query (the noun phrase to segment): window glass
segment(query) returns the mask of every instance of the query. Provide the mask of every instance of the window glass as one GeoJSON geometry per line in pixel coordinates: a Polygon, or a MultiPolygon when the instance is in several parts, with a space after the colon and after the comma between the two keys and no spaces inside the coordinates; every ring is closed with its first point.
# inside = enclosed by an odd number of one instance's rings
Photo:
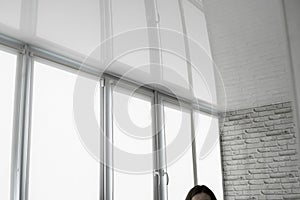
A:
{"type": "MultiPolygon", "coordinates": [[[[113,45],[113,50],[114,56],[119,61],[128,65],[135,68],[139,68],[139,66],[149,64],[149,50],[142,48],[149,47],[148,41],[147,24],[145,8],[144,1],[140,0],[131,0],[130,2],[122,0],[112,0],[112,7],[113,29],[114,40],[113,45]]],[[[148,67],[143,67],[143,71],[149,72],[150,71],[148,67]]]]}
{"type": "Polygon", "coordinates": [[[0,158],[1,162],[0,167],[0,199],[6,200],[10,200],[10,193],[11,161],[12,138],[13,116],[14,96],[15,82],[16,64],[17,56],[0,50],[0,89],[1,93],[0,104],[0,119],[1,123],[0,130],[0,158]]]}
{"type": "Polygon", "coordinates": [[[167,162],[168,164],[167,169],[169,177],[168,194],[168,199],[176,200],[180,200],[185,199],[187,192],[192,188],[194,184],[193,167],[193,163],[191,143],[191,116],[189,111],[184,109],[181,111],[179,107],[166,103],[164,105],[165,127],[165,131],[167,150],[167,162]],[[174,146],[174,144],[178,138],[180,133],[183,137],[180,142],[174,146]],[[176,152],[176,150],[182,148],[185,150],[176,152]]]}
{"type": "Polygon", "coordinates": [[[216,104],[216,90],[214,74],[213,62],[211,58],[211,51],[209,43],[208,33],[204,13],[199,9],[192,4],[187,0],[183,1],[184,14],[187,32],[188,41],[190,52],[192,67],[193,88],[194,94],[198,99],[204,100],[210,103],[216,104]]]}
{"type": "Polygon", "coordinates": [[[189,87],[187,65],[185,58],[186,57],[185,50],[185,46],[181,18],[180,10],[179,6],[178,1],[169,0],[157,1],[158,5],[158,9],[160,18],[160,32],[162,48],[163,49],[171,52],[162,51],[163,63],[163,79],[167,81],[172,84],[182,87],[187,88],[189,87]]]}
{"type": "MultiPolygon", "coordinates": [[[[71,52],[79,53],[85,56],[90,54],[100,43],[100,6],[98,0],[50,0],[38,0],[38,11],[36,32],[37,36],[57,45],[71,52]]],[[[47,45],[48,47],[54,45],[47,45]]]]}
{"type": "Polygon", "coordinates": [[[18,29],[19,29],[20,23],[21,4],[23,2],[20,0],[0,0],[0,23],[13,28],[18,29]]]}
{"type": "Polygon", "coordinates": [[[196,113],[195,117],[196,133],[196,142],[197,162],[197,166],[198,182],[201,186],[203,184],[208,186],[214,193],[218,199],[223,199],[222,169],[221,162],[220,144],[219,137],[219,130],[218,119],[201,113],[196,113]]]}
{"type": "Polygon", "coordinates": [[[185,89],[189,89],[189,83],[187,67],[186,62],[183,58],[178,57],[178,56],[171,53],[165,53],[167,52],[163,53],[163,79],[168,82],[166,85],[171,87],[180,87],[185,89]]]}
{"type": "MultiPolygon", "coordinates": [[[[54,199],[59,200],[71,199],[76,200],[89,199],[94,200],[99,199],[100,177],[100,169],[99,162],[88,152],[87,147],[83,144],[82,139],[74,121],[73,96],[75,82],[77,81],[77,75],[42,63],[34,62],[34,72],[32,112],[31,139],[29,179],[29,199],[34,200],[50,200],[54,199]]],[[[84,78],[87,84],[97,84],[94,80],[84,78]]],[[[96,89],[95,94],[99,100],[100,90],[96,89]]],[[[83,116],[90,120],[92,116],[83,116]]],[[[99,107],[93,104],[92,107],[99,109],[99,107]]],[[[99,142],[96,144],[99,149],[99,142]]],[[[96,114],[100,111],[94,111],[96,114]]]]}
{"type": "Polygon", "coordinates": [[[183,6],[185,19],[186,27],[187,27],[188,37],[189,37],[197,42],[210,54],[211,51],[209,42],[208,33],[207,29],[205,16],[203,12],[189,1],[190,0],[184,0],[183,2],[183,6]]]}
{"type": "Polygon", "coordinates": [[[114,200],[121,200],[126,199],[137,200],[143,199],[148,200],[153,200],[153,165],[152,130],[151,107],[151,98],[140,94],[132,94],[128,91],[119,87],[115,87],[113,95],[114,122],[113,129],[114,160],[114,166],[115,170],[114,175],[114,200]]]}

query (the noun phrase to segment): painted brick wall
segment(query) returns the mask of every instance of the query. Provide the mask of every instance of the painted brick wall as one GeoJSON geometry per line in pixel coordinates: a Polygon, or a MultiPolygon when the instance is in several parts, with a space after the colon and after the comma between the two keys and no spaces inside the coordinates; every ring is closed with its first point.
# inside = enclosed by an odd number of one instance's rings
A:
{"type": "Polygon", "coordinates": [[[221,81],[217,79],[218,102],[222,104],[226,98],[228,110],[233,110],[269,104],[279,102],[291,101],[291,76],[288,72],[288,53],[286,45],[285,28],[283,18],[281,0],[203,0],[213,58],[217,65],[220,73],[224,82],[226,97],[223,91],[223,86],[221,81]]]}
{"type": "Polygon", "coordinates": [[[221,143],[223,160],[225,200],[242,200],[247,199],[251,200],[270,199],[274,200],[281,199],[300,199],[300,170],[297,153],[297,142],[295,132],[295,126],[293,120],[293,114],[291,102],[282,103],[234,111],[223,113],[222,120],[220,120],[221,138],[221,143]]]}

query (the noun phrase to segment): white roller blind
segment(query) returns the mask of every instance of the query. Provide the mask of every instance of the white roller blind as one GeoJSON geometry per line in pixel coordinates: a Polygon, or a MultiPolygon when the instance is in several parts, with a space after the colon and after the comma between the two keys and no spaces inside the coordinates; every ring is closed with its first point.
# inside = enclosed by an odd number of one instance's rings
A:
{"type": "Polygon", "coordinates": [[[193,87],[194,95],[198,98],[211,103],[216,104],[216,90],[214,74],[213,62],[211,59],[211,51],[209,43],[207,28],[204,13],[200,9],[196,7],[187,0],[183,0],[183,4],[188,41],[190,53],[190,60],[193,66],[192,69],[193,87]]]}
{"type": "Polygon", "coordinates": [[[0,8],[0,32],[37,46],[77,60],[103,70],[108,68],[108,71],[144,84],[158,83],[172,91],[175,95],[191,99],[195,97],[215,105],[216,99],[214,72],[210,57],[210,51],[204,13],[187,0],[180,2],[171,0],[157,1],[157,16],[147,16],[147,13],[156,13],[149,7],[145,7],[145,0],[133,0],[129,1],[117,0],[112,0],[107,8],[101,7],[99,0],[14,0],[10,1],[2,0],[0,8]],[[150,52],[148,48],[154,46],[148,42],[153,41],[158,42],[162,50],[157,57],[161,56],[161,63],[157,63],[158,59],[151,59],[156,65],[150,62],[150,52]],[[109,26],[112,30],[109,49],[101,47],[101,32],[110,32],[109,26]],[[155,19],[159,30],[149,33],[148,22],[155,25],[155,19]],[[187,29],[188,43],[184,39],[184,23],[187,29]],[[107,59],[102,53],[110,55],[111,50],[113,54],[111,61],[107,59]],[[187,61],[191,61],[195,67],[190,70],[187,61]],[[102,61],[104,57],[111,65],[105,66],[102,61]],[[105,17],[112,20],[103,24],[105,17]],[[186,48],[190,50],[190,57],[188,56],[186,48]],[[104,53],[99,51],[105,49],[104,53]]]}
{"type": "Polygon", "coordinates": [[[147,30],[147,23],[145,7],[143,0],[131,0],[130,2],[122,0],[112,0],[112,7],[113,29],[113,47],[114,59],[115,59],[134,68],[142,69],[149,73],[149,66],[142,67],[145,65],[149,65],[149,50],[143,48],[147,48],[149,45],[147,30]]]}
{"type": "Polygon", "coordinates": [[[182,22],[181,18],[180,7],[178,1],[168,0],[163,1],[157,1],[158,5],[158,9],[160,17],[160,31],[161,43],[163,51],[162,53],[163,65],[163,80],[167,81],[169,85],[170,84],[174,84],[180,87],[189,89],[188,69],[187,68],[185,47],[184,36],[182,26],[182,22]]]}
{"type": "Polygon", "coordinates": [[[100,43],[100,8],[98,0],[50,0],[38,0],[37,15],[36,36],[45,40],[45,43],[53,43],[58,46],[63,47],[70,51],[70,50],[88,56],[100,43]]]}

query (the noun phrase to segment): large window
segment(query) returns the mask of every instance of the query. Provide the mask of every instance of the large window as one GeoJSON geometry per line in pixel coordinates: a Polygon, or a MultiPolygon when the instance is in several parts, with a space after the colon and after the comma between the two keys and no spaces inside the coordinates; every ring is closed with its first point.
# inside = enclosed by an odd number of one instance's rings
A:
{"type": "Polygon", "coordinates": [[[113,41],[113,50],[114,58],[123,63],[133,68],[137,68],[149,73],[150,69],[148,65],[149,63],[149,50],[144,48],[149,46],[148,36],[147,31],[147,21],[145,8],[144,1],[136,0],[131,0],[129,4],[127,1],[119,0],[112,0],[112,5],[113,33],[114,36],[113,41]]]}
{"type": "MultiPolygon", "coordinates": [[[[79,200],[86,199],[95,200],[99,200],[100,167],[99,162],[93,158],[83,144],[80,135],[81,133],[76,128],[74,123],[73,98],[74,85],[77,77],[76,74],[70,73],[42,63],[34,62],[34,75],[32,121],[30,156],[29,183],[29,195],[28,199],[35,200],[53,200],[51,199],[62,200],[68,199],[79,200]]],[[[99,96],[99,90],[97,90],[96,96],[99,96]]],[[[86,81],[94,82],[91,79],[86,81]]],[[[92,116],[85,116],[87,118],[92,116]]]]}
{"type": "Polygon", "coordinates": [[[163,66],[163,79],[172,85],[174,85],[177,87],[189,88],[189,81],[187,63],[185,59],[186,54],[184,37],[181,18],[180,8],[179,1],[167,0],[162,1],[157,1],[158,5],[157,5],[160,18],[160,30],[161,46],[163,50],[162,54],[163,66]]]}
{"type": "MultiPolygon", "coordinates": [[[[45,0],[37,0],[37,10],[35,31],[36,36],[43,39],[44,43],[48,46],[54,46],[56,50],[60,48],[62,53],[73,51],[84,56],[90,56],[90,54],[100,43],[101,38],[100,29],[100,6],[98,0],[90,0],[86,1],[82,0],[53,0],[49,1],[45,0]]],[[[96,59],[99,60],[99,53],[96,59]]]]}
{"type": "MultiPolygon", "coordinates": [[[[104,144],[113,146],[113,166],[113,195],[115,200],[128,199],[145,199],[152,200],[156,196],[163,179],[167,177],[167,188],[164,192],[168,194],[168,199],[183,199],[189,190],[195,184],[206,184],[216,193],[218,200],[223,198],[221,161],[218,124],[218,119],[203,113],[197,112],[187,103],[174,101],[172,99],[161,94],[155,95],[153,90],[145,89],[132,90],[131,86],[118,81],[113,78],[107,78],[114,82],[112,97],[113,122],[111,143],[104,144]],[[163,135],[157,136],[155,131],[160,131],[157,126],[156,111],[154,102],[162,103],[162,121],[163,135]],[[157,180],[155,177],[159,171],[157,161],[166,158],[166,170],[157,180]],[[154,152],[154,150],[163,139],[162,147],[165,151],[154,152]],[[163,101],[155,101],[155,97],[163,101]],[[196,135],[194,146],[192,142],[196,135]]],[[[29,138],[28,181],[28,199],[98,199],[101,191],[100,163],[97,156],[100,155],[100,139],[95,141],[97,152],[96,156],[91,150],[86,142],[90,129],[83,129],[79,127],[74,108],[74,99],[79,96],[74,95],[77,82],[79,77],[85,81],[83,88],[94,85],[94,93],[87,102],[92,103],[92,117],[87,111],[88,105],[82,105],[81,119],[89,119],[94,116],[96,124],[100,126],[100,91],[99,80],[94,80],[89,75],[83,76],[75,73],[71,70],[67,70],[63,67],[46,61],[39,62],[35,61],[33,66],[32,111],[31,127],[29,138]]],[[[1,150],[0,155],[3,162],[0,173],[1,177],[0,181],[1,199],[10,199],[12,134],[13,102],[14,86],[17,56],[12,54],[1,51],[1,75],[6,74],[2,78],[2,90],[6,95],[1,100],[3,105],[1,119],[5,122],[1,128],[1,150]]],[[[90,97],[84,95],[78,95],[83,99],[90,97]]]]}
{"type": "Polygon", "coordinates": [[[191,115],[190,110],[167,103],[164,103],[165,129],[166,146],[167,160],[167,171],[169,175],[168,195],[168,199],[173,200],[179,200],[184,199],[189,190],[193,187],[194,183],[193,163],[192,150],[191,146],[192,142],[191,121],[191,115]]]}
{"type": "Polygon", "coordinates": [[[196,135],[196,157],[197,165],[198,183],[202,185],[203,184],[209,186],[215,194],[218,199],[223,199],[223,188],[222,175],[221,154],[220,149],[219,130],[219,126],[218,119],[214,117],[200,112],[196,112],[195,117],[196,135]]]}
{"type": "Polygon", "coordinates": [[[115,87],[113,95],[114,121],[113,131],[114,151],[114,200],[121,200],[126,199],[137,200],[141,199],[148,200],[153,200],[153,178],[152,174],[153,168],[153,138],[151,106],[151,97],[140,94],[132,94],[128,91],[119,87],[115,87]]]}
{"type": "Polygon", "coordinates": [[[11,169],[11,160],[12,156],[11,154],[12,146],[13,116],[14,94],[15,82],[16,66],[17,56],[13,54],[5,52],[0,49],[0,89],[1,93],[0,104],[0,119],[1,123],[0,128],[0,174],[0,199],[8,200],[10,199],[11,169]]]}
{"type": "Polygon", "coordinates": [[[221,160],[219,141],[218,118],[200,112],[211,108],[208,106],[216,104],[216,90],[214,72],[204,14],[197,5],[197,1],[182,0],[138,1],[111,0],[113,1],[83,0],[35,0],[29,5],[20,0],[6,1],[0,9],[0,26],[22,39],[26,38],[25,43],[0,35],[0,42],[5,39],[4,45],[13,46],[19,51],[19,56],[0,50],[0,88],[2,92],[0,107],[1,112],[0,143],[0,199],[6,200],[24,195],[31,200],[61,200],[65,199],[80,200],[84,199],[93,200],[112,195],[114,200],[129,199],[157,200],[158,196],[171,200],[184,199],[188,191],[196,184],[206,184],[216,193],[218,199],[223,199],[221,160]],[[13,118],[18,129],[19,139],[12,134],[13,118]],[[18,56],[20,67],[20,80],[15,80],[17,62],[18,56]],[[94,84],[93,95],[88,97],[86,88],[94,84]],[[201,104],[199,112],[194,107],[195,99],[200,99],[201,104]],[[21,116],[13,116],[13,109],[22,111],[21,116]],[[78,68],[84,68],[88,74],[78,74],[78,68]],[[78,94],[78,83],[83,81],[80,87],[83,93],[78,94]],[[106,68],[106,73],[99,76],[100,70],[106,68]],[[14,101],[14,92],[21,96],[14,101]],[[175,96],[182,97],[179,104],[175,96]],[[102,45],[104,39],[112,40],[102,45]],[[110,163],[100,163],[101,158],[110,163]],[[105,79],[100,81],[90,77],[105,79]],[[132,87],[142,87],[132,91],[132,87]],[[104,130],[104,135],[100,135],[100,130],[104,130]],[[38,43],[38,47],[26,43],[34,44],[38,43]],[[15,81],[18,85],[15,92],[15,81]]]}
{"type": "Polygon", "coordinates": [[[192,71],[193,89],[195,97],[213,104],[217,104],[216,99],[215,73],[213,60],[212,60],[207,28],[206,23],[205,16],[203,12],[188,0],[183,1],[183,8],[185,19],[186,28],[190,55],[190,61],[192,65],[192,71]]]}

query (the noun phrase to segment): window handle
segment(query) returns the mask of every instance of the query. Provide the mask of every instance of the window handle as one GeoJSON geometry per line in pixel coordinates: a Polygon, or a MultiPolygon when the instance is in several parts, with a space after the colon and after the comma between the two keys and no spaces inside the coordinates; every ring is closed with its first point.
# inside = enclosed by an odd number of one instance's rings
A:
{"type": "Polygon", "coordinates": [[[167,172],[165,171],[164,170],[163,175],[166,175],[167,180],[167,184],[165,185],[169,185],[169,176],[167,172]]]}
{"type": "Polygon", "coordinates": [[[158,170],[155,170],[154,172],[154,176],[157,176],[158,181],[158,185],[160,185],[160,174],[158,170]]]}
{"type": "Polygon", "coordinates": [[[157,176],[158,180],[158,185],[162,184],[161,183],[161,178],[165,176],[166,176],[167,180],[166,186],[167,185],[169,184],[169,176],[167,172],[163,170],[155,170],[154,172],[154,176],[157,176]]]}

